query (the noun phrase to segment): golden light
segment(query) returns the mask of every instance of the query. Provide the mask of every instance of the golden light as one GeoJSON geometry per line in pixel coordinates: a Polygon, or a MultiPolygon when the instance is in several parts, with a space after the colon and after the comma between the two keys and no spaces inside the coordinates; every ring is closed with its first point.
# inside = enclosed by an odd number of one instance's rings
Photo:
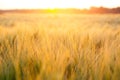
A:
{"type": "Polygon", "coordinates": [[[115,7],[120,5],[120,0],[114,1],[116,0],[0,0],[0,9],[22,9],[20,8],[24,9],[28,8],[27,9],[45,8],[49,9],[62,8],[83,8],[81,9],[86,8],[90,8],[91,6],[95,6],[100,7],[98,6],[111,7],[115,7]]]}

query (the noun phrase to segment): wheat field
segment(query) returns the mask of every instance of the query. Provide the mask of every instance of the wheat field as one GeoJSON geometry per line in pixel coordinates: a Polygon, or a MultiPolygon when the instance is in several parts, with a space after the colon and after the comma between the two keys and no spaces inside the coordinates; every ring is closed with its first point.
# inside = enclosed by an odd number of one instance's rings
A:
{"type": "Polygon", "coordinates": [[[1,14],[0,17],[0,80],[120,80],[120,15],[116,14],[31,14],[8,13],[4,14],[1,14]]]}

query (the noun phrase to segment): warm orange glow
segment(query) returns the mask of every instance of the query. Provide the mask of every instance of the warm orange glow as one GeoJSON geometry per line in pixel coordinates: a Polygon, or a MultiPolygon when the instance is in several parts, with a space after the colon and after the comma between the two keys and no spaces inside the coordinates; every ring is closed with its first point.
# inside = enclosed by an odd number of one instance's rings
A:
{"type": "Polygon", "coordinates": [[[47,12],[54,13],[56,13],[56,9],[47,9],[47,12]]]}
{"type": "Polygon", "coordinates": [[[26,9],[31,8],[29,9],[33,8],[31,9],[36,8],[45,8],[49,9],[62,8],[90,8],[92,6],[100,7],[98,6],[111,7],[109,8],[114,7],[120,6],[120,0],[0,0],[0,9],[20,9],[18,8],[22,9],[21,8],[23,9],[28,8],[26,9]]]}

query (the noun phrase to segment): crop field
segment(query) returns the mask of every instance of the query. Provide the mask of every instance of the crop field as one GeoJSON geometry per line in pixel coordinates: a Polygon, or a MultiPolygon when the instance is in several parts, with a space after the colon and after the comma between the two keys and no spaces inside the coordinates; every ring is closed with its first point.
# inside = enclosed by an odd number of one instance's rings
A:
{"type": "Polygon", "coordinates": [[[0,80],[120,80],[120,15],[118,14],[34,14],[14,13],[7,13],[3,14],[0,14],[0,80]]]}

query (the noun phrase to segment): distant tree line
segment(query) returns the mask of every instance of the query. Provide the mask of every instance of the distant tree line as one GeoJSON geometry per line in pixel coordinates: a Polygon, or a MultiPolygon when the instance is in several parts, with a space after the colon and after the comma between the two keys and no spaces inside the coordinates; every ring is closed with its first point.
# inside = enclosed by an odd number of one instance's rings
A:
{"type": "Polygon", "coordinates": [[[120,7],[114,8],[110,8],[112,9],[101,7],[97,8],[95,7],[91,7],[89,11],[89,13],[120,13],[120,7]]]}

